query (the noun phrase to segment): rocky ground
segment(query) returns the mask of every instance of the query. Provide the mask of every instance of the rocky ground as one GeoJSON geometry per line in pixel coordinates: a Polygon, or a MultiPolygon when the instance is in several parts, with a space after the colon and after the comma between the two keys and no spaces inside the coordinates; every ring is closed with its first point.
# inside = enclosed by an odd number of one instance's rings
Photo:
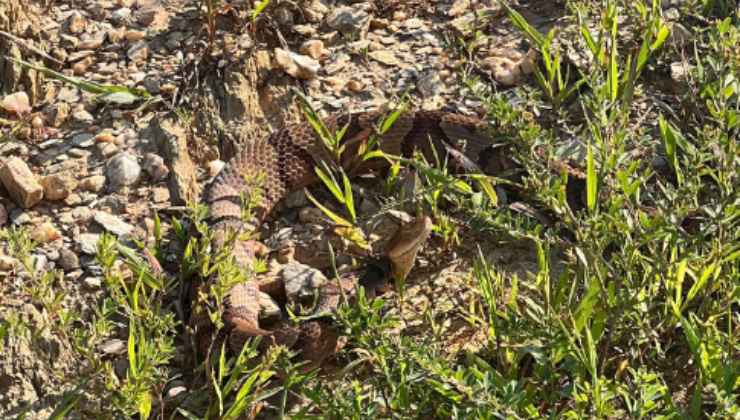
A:
{"type": "MultiPolygon", "coordinates": [[[[155,214],[180,216],[186,204],[197,202],[202,186],[216,175],[241,142],[263,136],[282,125],[301,120],[296,91],[303,93],[320,114],[375,109],[399,101],[405,93],[419,109],[452,109],[472,115],[486,112],[462,81],[471,79],[503,89],[521,83],[532,70],[533,59],[523,38],[509,25],[496,1],[336,1],[332,0],[274,1],[254,22],[242,2],[220,5],[210,31],[204,2],[183,0],[34,0],[28,3],[12,0],[0,4],[0,90],[2,94],[0,160],[0,228],[7,228],[0,255],[0,316],[6,331],[33,336],[34,340],[4,340],[0,333],[0,417],[17,415],[30,404],[32,418],[50,413],[68,384],[64,378],[77,362],[67,342],[52,333],[49,325],[73,311],[85,319],[105,294],[102,274],[95,260],[96,243],[104,231],[125,240],[153,241],[155,214]],[[98,84],[123,86],[130,89],[102,96],[39,69],[25,66],[14,59],[98,84]],[[27,261],[17,259],[15,229],[25,229],[35,243],[27,261]],[[55,271],[63,274],[30,285],[29,278],[55,271]],[[47,296],[55,297],[48,305],[37,304],[47,296]]],[[[311,210],[302,194],[288,199],[282,222],[292,236],[312,241],[311,210]]],[[[527,19],[544,32],[558,21],[560,5],[533,0],[518,5],[527,19]]],[[[496,250],[498,261],[515,272],[536,268],[531,249],[496,250]]],[[[448,285],[457,263],[453,256],[445,267],[434,267],[435,284],[448,285]]],[[[120,339],[99,350],[101,355],[121,353],[120,339]]],[[[368,198],[362,208],[369,213],[377,209],[377,201],[368,198]]],[[[412,305],[429,305],[429,298],[419,297],[412,305]]],[[[169,222],[163,217],[163,230],[169,231],[169,222]]],[[[176,266],[177,254],[169,258],[176,266]]]]}

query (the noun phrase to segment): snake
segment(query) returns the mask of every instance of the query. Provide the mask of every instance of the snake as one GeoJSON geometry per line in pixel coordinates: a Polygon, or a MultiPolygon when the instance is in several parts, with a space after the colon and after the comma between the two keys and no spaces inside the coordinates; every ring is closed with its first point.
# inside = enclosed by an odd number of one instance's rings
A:
{"type": "MultiPolygon", "coordinates": [[[[512,169],[513,162],[506,149],[495,143],[486,120],[456,112],[417,110],[388,111],[376,110],[356,113],[341,113],[321,119],[328,133],[343,133],[340,140],[342,154],[333,153],[314,125],[305,122],[288,124],[266,137],[243,144],[222,170],[205,188],[202,200],[208,208],[207,224],[213,233],[212,249],[219,250],[229,243],[231,256],[238,267],[248,269],[260,252],[259,243],[252,239],[241,239],[268,218],[277,204],[293,191],[313,187],[321,182],[314,167],[328,162],[340,167],[350,178],[362,174],[387,171],[390,165],[389,160],[380,158],[365,160],[361,155],[370,148],[375,146],[385,155],[410,159],[420,154],[432,165],[444,164],[453,172],[499,174],[512,169]],[[260,200],[252,210],[254,217],[251,224],[244,221],[244,197],[258,192],[260,200]]],[[[235,284],[226,295],[222,319],[232,347],[238,349],[249,337],[264,336],[276,343],[299,347],[307,358],[318,363],[341,346],[341,339],[326,319],[315,319],[300,323],[283,322],[271,329],[263,328],[259,322],[259,291],[275,292],[271,282],[251,279],[235,284]]],[[[411,223],[401,226],[388,243],[383,259],[386,269],[373,280],[355,274],[324,283],[318,290],[316,312],[336,310],[343,296],[355,296],[360,285],[370,290],[370,296],[391,278],[405,277],[413,267],[418,251],[430,235],[432,223],[428,216],[418,216],[411,223]]],[[[208,320],[202,314],[191,317],[192,324],[206,335],[211,332],[208,320]]]]}

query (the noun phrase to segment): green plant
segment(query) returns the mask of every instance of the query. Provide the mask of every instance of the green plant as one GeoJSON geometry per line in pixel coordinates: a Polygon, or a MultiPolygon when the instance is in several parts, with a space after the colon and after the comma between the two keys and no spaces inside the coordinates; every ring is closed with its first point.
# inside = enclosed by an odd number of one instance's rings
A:
{"type": "Polygon", "coordinates": [[[6,56],[5,59],[12,61],[24,67],[32,69],[52,78],[71,85],[83,91],[97,95],[96,99],[103,102],[121,105],[127,105],[142,101],[150,102],[156,100],[146,90],[116,85],[102,84],[81,79],[63,74],[39,65],[37,65],[6,56]]]}
{"type": "Polygon", "coordinates": [[[559,47],[554,44],[556,29],[552,28],[545,38],[517,12],[505,3],[501,3],[505,6],[509,18],[517,28],[526,35],[539,51],[544,69],[544,74],[538,66],[534,68],[535,77],[546,98],[551,102],[557,112],[563,103],[577,91],[586,80],[581,78],[571,85],[567,85],[570,79],[570,67],[563,74],[563,64],[559,47]]]}

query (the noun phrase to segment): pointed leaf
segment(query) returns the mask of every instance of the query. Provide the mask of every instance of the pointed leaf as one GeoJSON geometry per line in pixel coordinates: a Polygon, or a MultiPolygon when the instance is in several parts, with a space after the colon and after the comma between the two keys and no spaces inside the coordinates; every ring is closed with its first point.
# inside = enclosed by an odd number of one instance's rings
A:
{"type": "Polygon", "coordinates": [[[328,172],[324,172],[320,167],[314,167],[315,171],[318,177],[322,180],[324,184],[327,188],[334,196],[340,203],[345,204],[345,199],[340,187],[337,182],[332,173],[327,171],[328,172]]]}
{"type": "Polygon", "coordinates": [[[350,214],[353,224],[356,220],[356,213],[354,204],[354,200],[352,188],[350,181],[346,174],[343,171],[342,173],[344,185],[344,192],[345,206],[350,214]]]}
{"type": "Polygon", "coordinates": [[[324,206],[317,200],[313,197],[307,189],[303,189],[307,197],[313,203],[328,217],[336,224],[342,226],[346,226],[350,227],[353,225],[350,222],[333,212],[324,206]]]}
{"type": "Polygon", "coordinates": [[[587,206],[589,210],[594,211],[596,207],[598,183],[595,167],[594,159],[592,150],[592,146],[589,144],[587,148],[587,206]]]}

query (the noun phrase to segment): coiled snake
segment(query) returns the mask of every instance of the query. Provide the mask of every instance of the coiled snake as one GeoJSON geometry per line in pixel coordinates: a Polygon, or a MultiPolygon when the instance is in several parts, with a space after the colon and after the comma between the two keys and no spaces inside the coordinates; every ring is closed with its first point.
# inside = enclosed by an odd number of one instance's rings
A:
{"type": "MultiPolygon", "coordinates": [[[[262,140],[246,144],[206,188],[204,199],[209,208],[209,225],[214,233],[213,248],[222,248],[230,233],[251,230],[242,220],[242,197],[255,187],[249,181],[258,177],[262,179],[261,200],[256,211],[256,222],[263,221],[279,201],[292,191],[315,185],[319,180],[314,171],[316,164],[334,159],[311,125],[306,123],[287,126],[262,140]]],[[[417,150],[430,162],[445,162],[453,172],[499,173],[512,167],[511,159],[496,148],[487,131],[488,125],[478,118],[439,111],[403,111],[383,136],[376,136],[378,146],[385,154],[410,158],[417,150]]],[[[318,319],[294,325],[286,321],[268,331],[260,327],[258,319],[260,282],[252,280],[239,283],[229,292],[223,317],[232,347],[239,348],[247,337],[259,335],[270,337],[274,342],[300,347],[304,357],[318,363],[341,344],[327,321],[318,319]]],[[[383,159],[360,160],[359,153],[378,132],[376,128],[383,115],[380,111],[329,117],[323,123],[332,132],[347,126],[342,142],[345,148],[338,163],[350,176],[384,169],[389,164],[383,159]]],[[[390,266],[388,276],[405,276],[413,265],[417,252],[430,234],[431,221],[423,215],[409,225],[402,227],[390,242],[385,256],[390,266]]],[[[360,281],[351,276],[328,282],[320,287],[316,311],[330,311],[338,305],[342,294],[352,297],[360,281]]],[[[232,253],[237,266],[248,268],[255,257],[256,245],[254,241],[236,239],[233,244],[232,253]]],[[[209,333],[207,318],[196,314],[191,317],[191,324],[205,336],[209,333]]],[[[364,284],[368,289],[374,285],[364,284]]]]}

